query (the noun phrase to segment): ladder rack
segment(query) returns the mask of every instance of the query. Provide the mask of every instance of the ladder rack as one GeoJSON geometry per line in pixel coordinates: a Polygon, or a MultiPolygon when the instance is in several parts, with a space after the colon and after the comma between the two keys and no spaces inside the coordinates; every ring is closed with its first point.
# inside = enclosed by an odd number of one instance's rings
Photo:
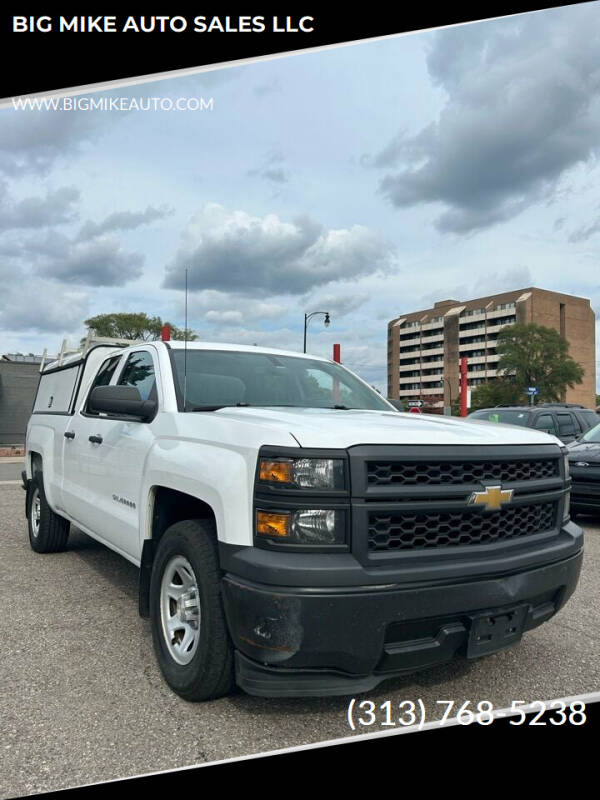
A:
{"type": "Polygon", "coordinates": [[[69,348],[66,338],[63,341],[58,356],[48,360],[47,349],[44,349],[40,366],[40,373],[49,362],[58,366],[63,366],[65,358],[78,355],[81,359],[85,357],[90,349],[98,345],[112,345],[116,347],[126,347],[138,344],[143,344],[145,340],[133,340],[120,338],[100,337],[96,335],[95,330],[90,328],[84,341],[78,348],[69,348]]]}

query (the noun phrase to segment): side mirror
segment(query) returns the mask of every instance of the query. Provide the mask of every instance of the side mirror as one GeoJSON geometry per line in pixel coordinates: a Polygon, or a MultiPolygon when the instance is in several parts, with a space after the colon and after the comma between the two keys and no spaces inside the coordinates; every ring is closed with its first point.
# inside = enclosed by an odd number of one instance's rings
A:
{"type": "Polygon", "coordinates": [[[129,416],[138,417],[142,422],[153,418],[157,410],[157,402],[153,400],[142,400],[138,389],[130,386],[98,386],[92,390],[88,403],[88,409],[94,413],[104,413],[122,416],[129,416]]]}

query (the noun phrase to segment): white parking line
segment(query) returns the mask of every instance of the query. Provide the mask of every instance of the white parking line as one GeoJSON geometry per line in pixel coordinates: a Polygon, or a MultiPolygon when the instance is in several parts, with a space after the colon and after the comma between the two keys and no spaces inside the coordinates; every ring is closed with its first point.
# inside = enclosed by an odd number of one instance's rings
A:
{"type": "Polygon", "coordinates": [[[4,481],[0,481],[0,485],[22,485],[22,481],[18,480],[8,480],[4,481]]]}

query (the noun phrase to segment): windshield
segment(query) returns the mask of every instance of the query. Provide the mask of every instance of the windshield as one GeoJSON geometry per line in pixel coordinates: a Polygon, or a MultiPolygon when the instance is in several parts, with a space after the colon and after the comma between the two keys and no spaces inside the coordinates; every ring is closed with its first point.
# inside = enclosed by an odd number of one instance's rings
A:
{"type": "Polygon", "coordinates": [[[505,424],[527,426],[528,422],[529,412],[522,410],[493,408],[495,409],[487,409],[475,412],[469,415],[469,419],[476,419],[505,424]]]}
{"type": "MultiPolygon", "coordinates": [[[[186,410],[214,409],[225,406],[284,406],[326,408],[342,407],[356,409],[392,411],[389,405],[373,390],[366,386],[341,366],[335,363],[290,356],[248,352],[187,349],[186,410]]],[[[184,349],[173,350],[176,377],[182,397],[184,392],[184,349]]]]}
{"type": "Polygon", "coordinates": [[[594,427],[589,430],[581,437],[580,441],[582,440],[586,442],[595,443],[600,443],[600,423],[594,427]]]}

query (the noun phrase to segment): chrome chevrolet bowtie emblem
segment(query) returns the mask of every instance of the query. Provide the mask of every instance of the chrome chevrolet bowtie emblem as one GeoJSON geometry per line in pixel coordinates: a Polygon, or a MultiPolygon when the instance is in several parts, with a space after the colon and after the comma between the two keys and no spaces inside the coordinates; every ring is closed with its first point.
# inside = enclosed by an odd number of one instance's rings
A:
{"type": "Polygon", "coordinates": [[[503,490],[500,485],[497,486],[488,486],[482,491],[473,492],[468,500],[469,504],[484,505],[486,511],[499,510],[503,504],[511,502],[513,497],[513,490],[503,490]]]}

